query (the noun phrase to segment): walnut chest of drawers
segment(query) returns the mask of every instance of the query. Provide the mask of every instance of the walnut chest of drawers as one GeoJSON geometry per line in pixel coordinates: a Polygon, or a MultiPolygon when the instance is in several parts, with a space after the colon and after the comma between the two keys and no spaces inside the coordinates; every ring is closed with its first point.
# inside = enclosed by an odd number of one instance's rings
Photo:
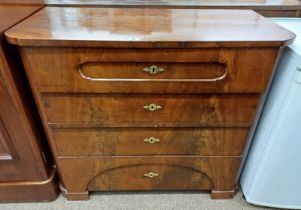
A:
{"type": "Polygon", "coordinates": [[[119,9],[107,8],[60,8],[50,7],[42,10],[5,33],[9,43],[19,45],[28,78],[46,130],[62,183],[62,189],[69,200],[88,199],[88,191],[157,190],[211,190],[211,198],[229,198],[233,196],[243,158],[248,146],[247,138],[250,129],[256,122],[256,114],[260,113],[260,104],[272,78],[273,70],[280,48],[293,40],[294,35],[252,11],[218,10],[119,9]]]}

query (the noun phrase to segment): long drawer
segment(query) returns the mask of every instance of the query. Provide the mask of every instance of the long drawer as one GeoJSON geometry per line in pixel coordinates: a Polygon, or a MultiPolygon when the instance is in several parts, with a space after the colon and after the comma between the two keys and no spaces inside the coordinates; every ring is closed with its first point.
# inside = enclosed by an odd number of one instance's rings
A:
{"type": "Polygon", "coordinates": [[[50,126],[75,126],[79,127],[86,126],[115,127],[189,127],[212,126],[250,126],[253,120],[259,98],[258,94],[242,95],[237,94],[229,95],[159,95],[146,94],[142,95],[136,94],[43,94],[43,99],[46,109],[50,126]]]}
{"type": "Polygon", "coordinates": [[[185,155],[208,156],[238,156],[242,154],[244,143],[248,133],[248,128],[212,128],[208,129],[178,128],[127,128],[75,128],[66,128],[64,129],[53,129],[55,140],[59,155],[59,157],[81,157],[104,156],[119,156],[168,155],[185,155]]]}
{"type": "Polygon", "coordinates": [[[189,156],[173,157],[164,157],[152,156],[146,157],[141,156],[137,157],[115,157],[93,158],[63,158],[59,159],[59,167],[65,185],[69,188],[70,192],[77,191],[88,191],[128,190],[207,190],[211,189],[220,190],[232,190],[236,182],[236,175],[239,168],[241,157],[193,157],[189,156]]]}
{"type": "Polygon", "coordinates": [[[192,93],[259,93],[264,90],[269,79],[273,64],[278,51],[273,48],[267,48],[263,49],[257,48],[233,49],[126,49],[82,48],[50,48],[44,47],[34,48],[22,48],[27,59],[26,63],[30,72],[32,81],[40,92],[107,93],[192,93]]]}

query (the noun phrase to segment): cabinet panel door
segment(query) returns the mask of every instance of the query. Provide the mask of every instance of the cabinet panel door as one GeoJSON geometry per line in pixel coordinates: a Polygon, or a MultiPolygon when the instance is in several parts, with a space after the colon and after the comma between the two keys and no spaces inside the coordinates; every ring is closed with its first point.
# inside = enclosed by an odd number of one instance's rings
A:
{"type": "Polygon", "coordinates": [[[0,160],[13,160],[14,156],[14,154],[13,154],[15,151],[10,139],[10,138],[3,123],[1,117],[0,120],[0,160]]]}
{"type": "Polygon", "coordinates": [[[0,182],[15,181],[21,181],[42,180],[47,178],[47,174],[43,165],[41,151],[36,150],[32,142],[32,139],[37,138],[31,129],[27,114],[24,109],[24,105],[15,85],[18,80],[12,77],[11,73],[8,69],[9,65],[4,59],[3,49],[1,46],[0,53],[0,182]]]}

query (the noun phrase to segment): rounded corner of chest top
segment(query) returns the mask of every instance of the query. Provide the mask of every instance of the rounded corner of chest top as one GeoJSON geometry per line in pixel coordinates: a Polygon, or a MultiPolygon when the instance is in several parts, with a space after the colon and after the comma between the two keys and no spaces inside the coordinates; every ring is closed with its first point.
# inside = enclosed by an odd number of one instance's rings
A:
{"type": "Polygon", "coordinates": [[[4,35],[4,36],[6,40],[9,44],[18,45],[20,45],[19,40],[17,37],[10,33],[10,30],[9,30],[5,32],[4,35]]]}

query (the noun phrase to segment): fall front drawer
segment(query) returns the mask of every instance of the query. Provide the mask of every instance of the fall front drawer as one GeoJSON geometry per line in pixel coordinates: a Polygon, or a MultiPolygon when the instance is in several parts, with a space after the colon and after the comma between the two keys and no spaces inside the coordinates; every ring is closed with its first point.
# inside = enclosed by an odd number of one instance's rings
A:
{"type": "Polygon", "coordinates": [[[92,158],[61,158],[60,163],[62,167],[61,174],[64,184],[68,185],[72,184],[67,193],[81,192],[76,195],[77,197],[84,196],[89,191],[134,190],[208,190],[213,188],[223,190],[235,187],[236,171],[239,167],[241,157],[170,157],[146,156],[138,157],[114,157],[92,158]],[[82,169],[77,173],[73,172],[79,168],[82,169]],[[75,180],[81,180],[79,183],[75,180]]]}
{"type": "Polygon", "coordinates": [[[53,133],[58,151],[60,157],[83,157],[110,156],[114,155],[121,156],[158,155],[187,155],[210,156],[214,155],[219,156],[225,156],[229,155],[236,156],[241,156],[245,140],[248,133],[248,128],[240,127],[242,128],[206,128],[202,129],[196,128],[124,128],[67,128],[53,129],[53,133]]]}
{"type": "Polygon", "coordinates": [[[27,59],[28,65],[32,66],[31,71],[33,80],[41,92],[60,92],[103,93],[112,92],[116,93],[120,92],[137,93],[159,93],[163,92],[178,93],[210,93],[214,92],[225,93],[259,93],[266,87],[273,64],[270,61],[276,58],[277,54],[273,49],[184,49],[113,49],[91,48],[60,48],[31,47],[22,49],[27,59]]]}
{"type": "Polygon", "coordinates": [[[125,127],[188,127],[211,126],[250,126],[253,120],[260,95],[254,94],[246,95],[242,94],[224,95],[180,95],[124,94],[44,94],[42,96],[46,110],[50,126],[54,127],[67,126],[78,126],[125,127]]]}

